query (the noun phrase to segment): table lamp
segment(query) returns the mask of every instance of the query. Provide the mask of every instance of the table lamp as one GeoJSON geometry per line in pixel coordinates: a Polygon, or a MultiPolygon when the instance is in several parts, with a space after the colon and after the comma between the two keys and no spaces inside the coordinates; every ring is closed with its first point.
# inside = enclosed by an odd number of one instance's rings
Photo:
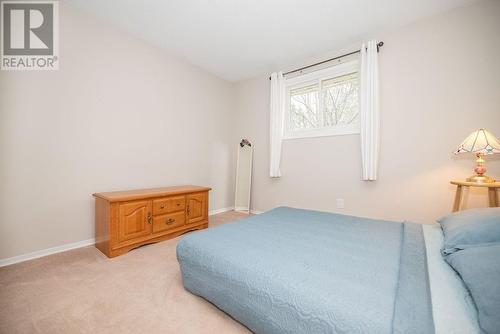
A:
{"type": "Polygon", "coordinates": [[[484,155],[488,155],[500,153],[500,142],[492,133],[485,129],[479,129],[470,134],[462,143],[454,153],[456,154],[467,153],[475,153],[477,158],[474,170],[476,174],[466,179],[467,182],[486,183],[496,182],[495,180],[485,175],[486,171],[485,162],[483,158],[484,155]]]}

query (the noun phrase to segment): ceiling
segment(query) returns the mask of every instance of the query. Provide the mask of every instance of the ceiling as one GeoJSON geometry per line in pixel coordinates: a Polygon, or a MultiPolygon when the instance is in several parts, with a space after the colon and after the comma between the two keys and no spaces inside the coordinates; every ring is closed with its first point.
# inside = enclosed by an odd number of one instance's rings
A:
{"type": "Polygon", "coordinates": [[[287,68],[307,59],[338,49],[372,36],[374,32],[387,30],[474,1],[470,0],[267,0],[129,0],[65,0],[71,4],[115,25],[138,37],[164,49],[170,53],[222,78],[233,82],[268,74],[273,71],[287,68]]]}

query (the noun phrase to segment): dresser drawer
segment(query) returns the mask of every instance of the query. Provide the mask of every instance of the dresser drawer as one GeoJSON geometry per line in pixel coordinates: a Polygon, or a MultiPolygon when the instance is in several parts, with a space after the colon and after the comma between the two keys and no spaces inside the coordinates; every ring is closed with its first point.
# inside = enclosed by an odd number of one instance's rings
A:
{"type": "Polygon", "coordinates": [[[185,196],[174,196],[176,197],[171,197],[159,199],[153,201],[153,215],[157,215],[179,211],[184,211],[185,207],[185,196]]]}
{"type": "Polygon", "coordinates": [[[184,211],[175,213],[167,214],[153,217],[153,233],[161,232],[166,230],[184,225],[185,221],[185,215],[184,211]]]}

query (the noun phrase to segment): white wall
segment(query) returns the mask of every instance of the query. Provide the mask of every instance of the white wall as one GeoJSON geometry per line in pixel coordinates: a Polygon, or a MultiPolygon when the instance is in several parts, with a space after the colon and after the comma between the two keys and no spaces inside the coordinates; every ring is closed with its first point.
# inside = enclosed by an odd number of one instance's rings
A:
{"type": "Polygon", "coordinates": [[[61,3],[60,16],[60,70],[52,72],[0,72],[0,259],[87,239],[94,237],[94,213],[92,192],[186,184],[211,186],[210,209],[218,209],[231,206],[233,201],[234,154],[236,143],[231,143],[230,129],[234,123],[234,89],[233,85],[180,61],[149,45],[107,25],[77,12],[61,3]]]}
{"type": "MultiPolygon", "coordinates": [[[[279,205],[286,205],[388,219],[405,220],[427,223],[450,212],[455,188],[448,184],[450,179],[463,179],[472,173],[473,157],[455,157],[450,154],[469,133],[484,126],[500,137],[500,45],[498,41],[500,33],[500,3],[486,1],[417,22],[392,32],[381,33],[373,36],[386,42],[379,55],[380,67],[382,124],[381,129],[380,179],[375,182],[361,182],[360,143],[357,135],[288,140],[283,143],[281,170],[284,177],[277,179],[269,179],[269,133],[269,81],[266,76],[237,84],[238,138],[248,138],[254,142],[254,171],[252,201],[254,210],[267,210],[279,205]],[[336,198],[345,198],[345,209],[336,209],[336,198]]],[[[485,190],[471,192],[467,199],[469,206],[484,206],[487,200],[485,190]]],[[[489,174],[500,178],[500,161],[497,157],[487,157],[489,174]]]]}

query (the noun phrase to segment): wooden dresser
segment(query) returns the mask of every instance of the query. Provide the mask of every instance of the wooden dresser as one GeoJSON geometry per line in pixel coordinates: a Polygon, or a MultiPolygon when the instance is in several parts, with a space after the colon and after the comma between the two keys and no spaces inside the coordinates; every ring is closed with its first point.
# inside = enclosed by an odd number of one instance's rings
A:
{"type": "Polygon", "coordinates": [[[175,186],[162,188],[97,193],[93,194],[95,198],[95,246],[108,257],[114,257],[125,253],[139,246],[172,238],[191,230],[208,228],[208,193],[212,188],[196,186],[175,186]]]}

